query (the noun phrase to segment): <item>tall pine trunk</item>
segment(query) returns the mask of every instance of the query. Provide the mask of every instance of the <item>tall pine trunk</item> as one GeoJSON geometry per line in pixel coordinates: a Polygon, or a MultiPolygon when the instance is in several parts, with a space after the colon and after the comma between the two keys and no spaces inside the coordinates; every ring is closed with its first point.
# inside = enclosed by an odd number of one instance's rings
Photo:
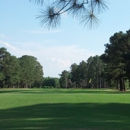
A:
{"type": "Polygon", "coordinates": [[[120,88],[120,91],[125,91],[126,90],[125,87],[125,83],[123,78],[120,78],[119,82],[120,86],[119,84],[120,88]]]}

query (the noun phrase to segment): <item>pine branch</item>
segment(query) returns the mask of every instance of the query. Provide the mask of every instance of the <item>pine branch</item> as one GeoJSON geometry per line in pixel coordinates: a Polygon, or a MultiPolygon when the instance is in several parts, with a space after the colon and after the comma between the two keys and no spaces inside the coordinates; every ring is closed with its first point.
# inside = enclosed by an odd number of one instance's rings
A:
{"type": "MultiPolygon", "coordinates": [[[[80,19],[81,22],[79,23],[83,23],[85,27],[86,26],[88,25],[90,29],[98,25],[99,23],[99,21],[95,13],[99,14],[101,12],[109,8],[107,6],[105,0],[53,0],[52,4],[51,4],[39,13],[42,13],[36,17],[39,18],[41,22],[41,25],[50,29],[52,26],[52,28],[56,28],[60,23],[61,18],[60,15],[67,13],[68,15],[72,15],[72,16],[77,18],[80,19]]],[[[45,2],[45,0],[28,0],[33,2],[35,2],[34,3],[43,5],[44,8],[43,2],[45,2]]]]}

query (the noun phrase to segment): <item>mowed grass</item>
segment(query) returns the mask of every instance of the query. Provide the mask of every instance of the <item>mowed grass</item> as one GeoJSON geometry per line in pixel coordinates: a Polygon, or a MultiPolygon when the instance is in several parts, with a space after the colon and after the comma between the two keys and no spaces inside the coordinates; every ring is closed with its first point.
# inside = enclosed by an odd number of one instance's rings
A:
{"type": "Polygon", "coordinates": [[[100,90],[74,89],[0,89],[0,130],[130,130],[130,91],[125,92],[121,92],[114,90],[100,90]]]}

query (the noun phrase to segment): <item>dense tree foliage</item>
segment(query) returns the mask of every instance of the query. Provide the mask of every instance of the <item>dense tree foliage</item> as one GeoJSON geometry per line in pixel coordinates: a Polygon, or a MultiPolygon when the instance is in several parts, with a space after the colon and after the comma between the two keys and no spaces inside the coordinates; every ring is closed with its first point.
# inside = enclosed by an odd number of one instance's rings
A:
{"type": "Polygon", "coordinates": [[[125,33],[122,32],[116,33],[112,36],[110,38],[110,43],[105,44],[106,50],[105,48],[105,53],[101,55],[101,59],[105,62],[106,65],[105,70],[105,76],[106,78],[111,84],[116,82],[117,83],[117,87],[122,91],[125,90],[125,84],[126,80],[130,80],[130,62],[130,30],[125,33]]]}
{"type": "Polygon", "coordinates": [[[39,18],[41,21],[41,25],[46,27],[48,28],[52,27],[53,28],[60,24],[61,16],[62,14],[66,13],[71,16],[75,18],[81,20],[79,21],[85,25],[85,26],[87,25],[91,28],[96,25],[97,25],[99,20],[98,19],[96,14],[100,14],[101,13],[105,10],[108,9],[107,4],[108,3],[104,0],[50,0],[52,1],[44,0],[29,0],[41,5],[43,8],[40,13],[42,13],[36,18],[39,18]]]}
{"type": "Polygon", "coordinates": [[[42,86],[44,88],[52,88],[50,87],[56,88],[60,88],[59,78],[45,77],[44,76],[44,80],[42,86]]]}
{"type": "Polygon", "coordinates": [[[20,75],[21,71],[19,61],[15,56],[10,56],[12,55],[8,52],[7,52],[6,48],[0,48],[0,87],[12,87],[18,85],[20,82],[20,75]]]}
{"type": "Polygon", "coordinates": [[[17,87],[31,87],[36,83],[42,83],[43,79],[43,71],[42,67],[35,57],[31,56],[25,55],[20,58],[13,56],[8,52],[7,52],[6,48],[2,48],[4,47],[0,48],[0,86],[1,88],[6,87],[6,88],[17,87]]]}
{"type": "Polygon", "coordinates": [[[8,52],[7,52],[6,48],[0,48],[0,83],[1,87],[4,87],[5,81],[7,81],[7,76],[6,78],[7,72],[7,70],[6,69],[8,64],[7,63],[10,57],[10,53],[8,52]]]}
{"type": "Polygon", "coordinates": [[[107,87],[105,85],[104,76],[103,78],[104,68],[104,63],[103,62],[97,54],[96,56],[88,58],[87,62],[88,66],[88,71],[87,75],[89,82],[88,82],[90,86],[90,87],[95,88],[100,88],[107,87]]]}
{"type": "Polygon", "coordinates": [[[19,57],[21,69],[22,70],[21,77],[21,85],[24,87],[29,87],[27,86],[31,87],[35,82],[42,80],[43,76],[42,66],[40,64],[35,57],[26,55],[22,56],[20,59],[19,57]]]}
{"type": "Polygon", "coordinates": [[[61,72],[63,73],[61,74],[60,75],[60,82],[61,88],[68,88],[69,80],[68,82],[69,78],[69,72],[65,70],[61,72]]]}
{"type": "Polygon", "coordinates": [[[104,64],[100,58],[100,57],[96,55],[97,56],[92,57],[92,56],[88,58],[89,59],[85,62],[86,61],[81,61],[78,66],[76,63],[75,63],[71,65],[70,70],[71,71],[65,71],[67,70],[62,71],[62,72],[60,79],[61,86],[64,86],[64,88],[80,88],[78,87],[83,88],[101,88],[106,87],[105,82],[104,75],[103,77],[104,69],[104,64]]]}
{"type": "Polygon", "coordinates": [[[18,85],[20,83],[21,79],[20,75],[21,73],[21,68],[19,62],[19,60],[14,56],[10,56],[8,60],[9,61],[6,61],[5,65],[6,69],[5,67],[5,74],[4,72],[5,78],[5,85],[8,85],[5,87],[14,87],[18,85]]]}

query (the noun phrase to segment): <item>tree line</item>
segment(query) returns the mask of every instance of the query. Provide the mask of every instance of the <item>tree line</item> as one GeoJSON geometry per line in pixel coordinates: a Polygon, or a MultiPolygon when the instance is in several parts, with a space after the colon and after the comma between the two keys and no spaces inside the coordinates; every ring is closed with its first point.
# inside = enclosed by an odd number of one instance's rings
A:
{"type": "Polygon", "coordinates": [[[75,63],[71,65],[70,70],[71,71],[65,71],[67,70],[62,71],[62,73],[60,75],[60,79],[61,87],[68,88],[72,87],[73,88],[102,88],[107,87],[107,86],[104,76],[104,62],[99,58],[101,57],[97,55],[95,56],[90,56],[87,61],[81,61],[79,64],[79,65],[75,63]]]}
{"type": "Polygon", "coordinates": [[[130,85],[130,30],[126,31],[126,33],[121,32],[116,33],[112,36],[110,38],[109,43],[105,44],[105,53],[99,56],[98,55],[89,57],[87,61],[81,61],[78,66],[76,63],[72,64],[69,71],[64,70],[60,75],[60,79],[61,87],[66,88],[71,88],[69,87],[75,88],[79,87],[86,88],[105,88],[107,87],[112,88],[116,88],[120,90],[121,91],[125,91],[130,85]]]}
{"type": "Polygon", "coordinates": [[[25,55],[19,58],[16,58],[18,57],[12,55],[8,52],[6,48],[2,47],[1,49],[0,47],[0,88],[30,88],[34,86],[35,84],[39,84],[39,86],[40,86],[43,80],[43,68],[39,62],[36,60],[38,59],[32,56],[25,55]]]}
{"type": "Polygon", "coordinates": [[[121,91],[125,91],[127,87],[128,89],[130,86],[130,30],[129,30],[124,33],[120,31],[120,32],[114,34],[114,35],[110,37],[109,43],[105,44],[105,50],[103,54],[99,56],[98,55],[94,56],[90,56],[86,61],[82,61],[78,64],[74,63],[70,66],[70,70],[69,71],[65,70],[62,71],[59,78],[51,77],[44,77],[43,79],[43,68],[36,58],[32,56],[25,55],[19,58],[10,54],[11,53],[7,52],[6,48],[0,48],[0,87],[3,88],[3,87],[10,88],[31,88],[35,87],[40,88],[52,88],[50,87],[57,88],[116,88],[120,90],[121,91]]]}

